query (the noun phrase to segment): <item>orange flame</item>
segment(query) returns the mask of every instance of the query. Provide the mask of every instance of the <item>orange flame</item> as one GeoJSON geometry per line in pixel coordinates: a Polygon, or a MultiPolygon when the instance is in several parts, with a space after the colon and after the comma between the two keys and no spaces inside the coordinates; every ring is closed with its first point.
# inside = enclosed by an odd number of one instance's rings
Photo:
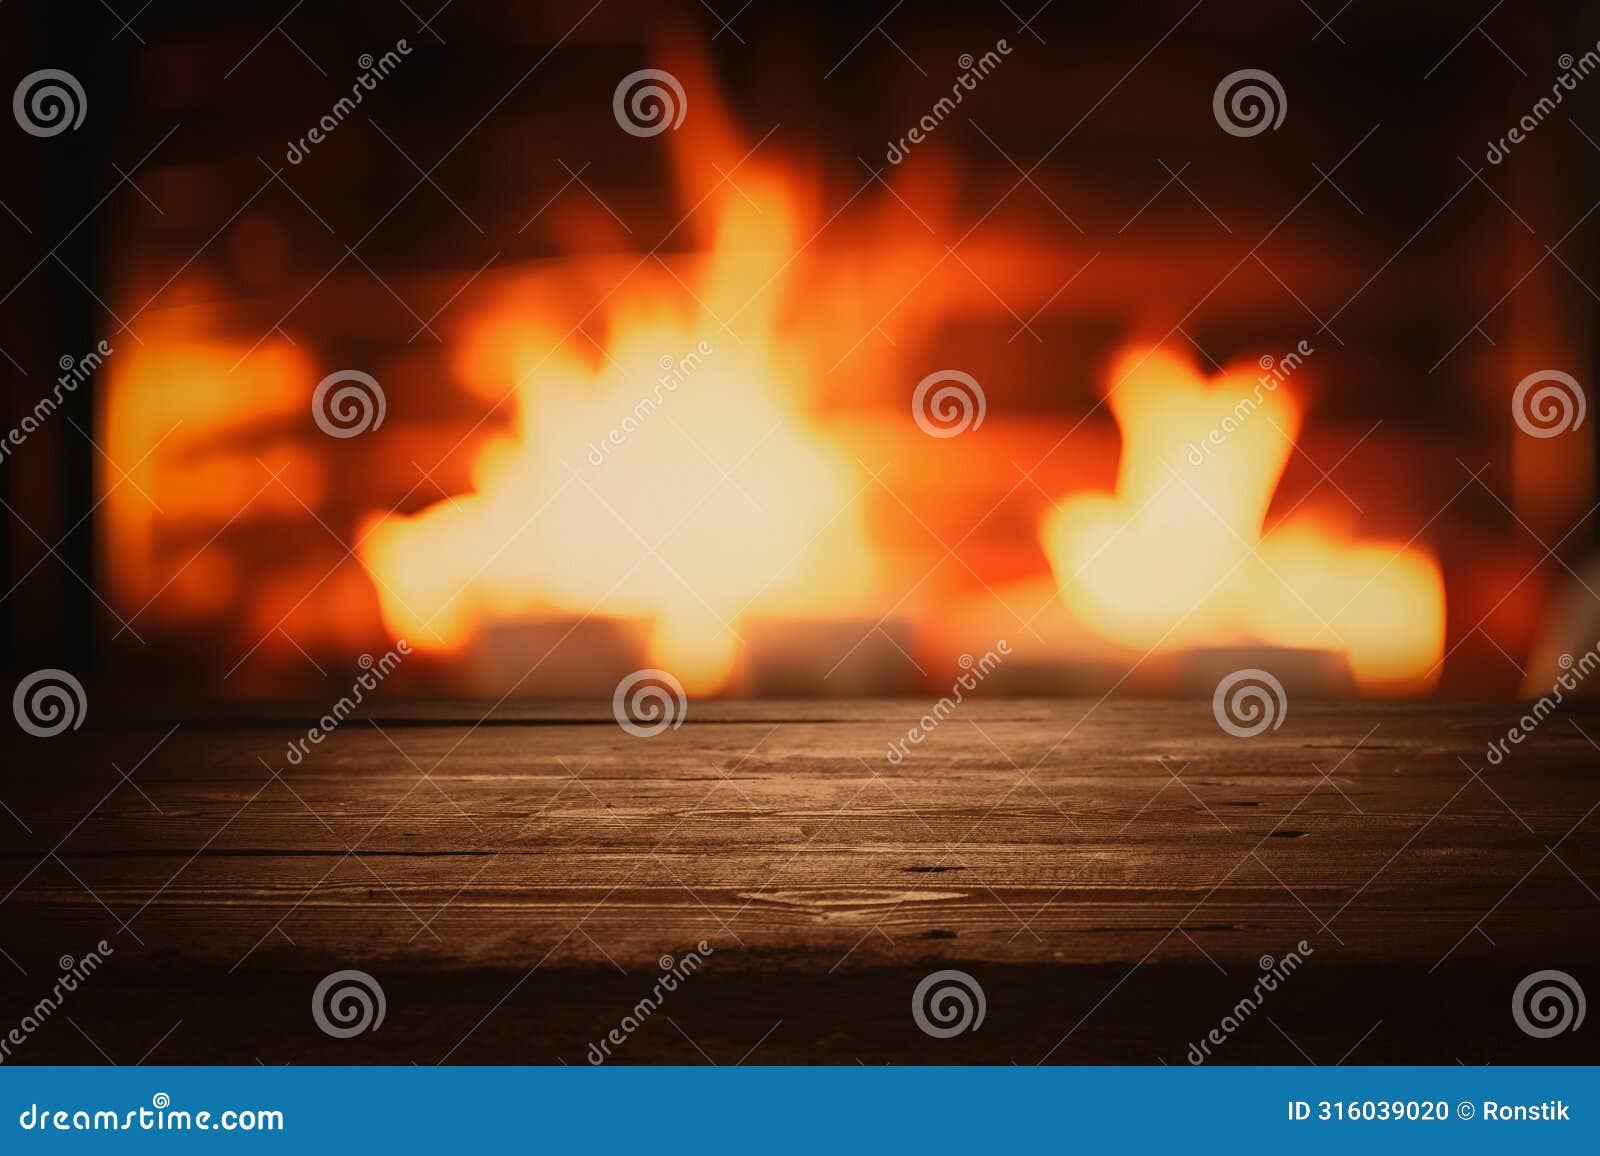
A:
{"type": "Polygon", "coordinates": [[[1444,586],[1437,561],[1422,548],[1345,541],[1307,516],[1291,516],[1269,534],[1263,532],[1268,508],[1293,448],[1303,412],[1275,379],[1234,370],[1209,387],[1192,363],[1162,351],[1131,351],[1114,365],[1108,405],[1124,437],[1116,493],[1070,496],[1046,517],[1040,534],[1062,598],[1089,629],[1123,645],[1155,651],[1247,643],[1341,651],[1357,683],[1366,690],[1420,690],[1432,685],[1444,643],[1444,586]]]}
{"type": "MultiPolygon", "coordinates": [[[[123,612],[194,630],[240,625],[246,658],[276,634],[295,663],[310,648],[370,646],[375,600],[385,631],[422,649],[458,655],[503,622],[548,620],[570,630],[589,616],[643,625],[649,661],[700,695],[739,685],[743,625],[758,615],[800,623],[784,640],[797,648],[810,620],[901,616],[913,635],[963,620],[961,574],[932,583],[946,522],[959,547],[986,521],[998,546],[974,539],[961,563],[980,582],[1015,580],[1114,644],[1156,652],[1251,643],[1341,652],[1362,689],[1409,690],[1431,686],[1443,647],[1445,597],[1438,563],[1425,549],[1357,541],[1294,511],[1267,532],[1268,511],[1301,427],[1302,409],[1284,390],[1257,391],[1252,373],[1229,373],[1209,386],[1192,364],[1160,351],[1122,357],[1109,403],[1124,438],[1116,492],[1067,496],[1039,527],[1054,581],[993,512],[1007,497],[988,475],[1004,437],[1025,446],[1047,423],[1002,412],[962,444],[926,438],[905,415],[914,382],[933,366],[901,364],[951,316],[994,315],[999,294],[1054,289],[1057,259],[1030,234],[987,229],[970,262],[942,245],[959,203],[959,168],[929,149],[892,175],[894,186],[831,210],[815,170],[770,159],[777,144],[740,140],[703,58],[683,46],[668,63],[695,104],[665,142],[684,216],[648,254],[608,249],[629,226],[606,205],[562,201],[543,221],[583,253],[484,277],[456,308],[465,319],[445,347],[455,382],[483,401],[495,435],[472,446],[471,488],[408,515],[393,511],[396,484],[356,529],[357,567],[315,509],[345,494],[325,456],[336,448],[307,420],[306,404],[327,368],[293,339],[240,340],[208,283],[189,288],[190,305],[153,312],[140,324],[150,345],[118,354],[101,400],[109,447],[103,479],[109,586],[123,612]],[[853,457],[892,446],[910,502],[853,457]],[[831,419],[820,414],[821,384],[848,362],[850,403],[831,419]],[[862,496],[876,483],[892,497],[869,540],[862,496]],[[265,548],[282,526],[315,520],[291,552],[265,548]]],[[[1064,462],[1053,477],[1060,490],[1089,475],[1064,462]]],[[[1080,660],[1081,628],[1049,657],[1080,660]]]]}
{"type": "Polygon", "coordinates": [[[692,693],[723,688],[739,653],[738,621],[750,612],[800,614],[857,607],[873,576],[873,556],[852,494],[859,486],[853,465],[817,430],[801,402],[809,393],[796,368],[806,362],[786,349],[770,285],[782,278],[799,245],[797,206],[778,176],[749,166],[713,199],[717,225],[710,253],[700,261],[688,292],[664,275],[633,274],[626,297],[609,311],[609,338],[597,356],[582,358],[553,315],[515,301],[490,311],[470,335],[459,369],[472,387],[488,393],[510,380],[516,409],[515,434],[490,445],[474,463],[474,494],[374,524],[361,555],[377,575],[382,612],[389,629],[427,647],[457,649],[485,619],[550,612],[648,620],[651,625],[650,662],[675,673],[692,693]]]}

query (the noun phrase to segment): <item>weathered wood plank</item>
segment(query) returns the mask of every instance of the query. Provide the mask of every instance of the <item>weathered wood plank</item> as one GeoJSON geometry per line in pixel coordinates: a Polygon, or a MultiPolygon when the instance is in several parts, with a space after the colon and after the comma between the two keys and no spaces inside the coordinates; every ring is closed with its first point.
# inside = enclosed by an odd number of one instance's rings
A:
{"type": "MultiPolygon", "coordinates": [[[[869,1051],[880,1058],[971,1059],[901,1035],[910,985],[937,965],[964,967],[1060,1016],[1104,1015],[1117,1029],[1051,1058],[1177,1059],[1175,1029],[1158,1021],[1304,940],[1345,976],[1363,976],[1358,1004],[1403,989],[1429,1009],[1545,965],[1576,972],[1600,964],[1600,748],[1600,715],[1554,717],[1498,767],[1481,757],[1521,711],[1487,704],[1296,703],[1283,728],[1245,741],[1221,733],[1206,703],[969,702],[898,766],[884,752],[926,710],[923,703],[694,704],[685,726],[649,740],[624,734],[603,706],[505,704],[491,714],[456,704],[394,708],[346,724],[296,766],[283,753],[312,711],[284,706],[98,724],[56,740],[6,739],[3,800],[17,815],[0,853],[0,944],[31,977],[106,937],[117,953],[103,985],[181,1014],[185,982],[214,1017],[252,1020],[267,1005],[296,1020],[281,1040],[296,1058],[365,1059],[301,1031],[307,982],[339,965],[378,971],[425,1000],[384,1058],[436,1060],[476,1021],[537,970],[534,1004],[509,999],[456,1059],[517,1059],[506,1025],[552,1022],[551,998],[588,1010],[540,1060],[553,1061],[585,1031],[622,1013],[629,981],[704,939],[717,952],[704,986],[746,999],[740,1010],[701,1015],[701,1031],[746,1048],[766,1029],[751,1008],[772,1007],[789,1023],[836,983],[869,1051]],[[1054,994],[1062,983],[1086,986],[1082,1003],[1054,994]],[[1174,978],[1135,999],[1148,973],[1174,978]]],[[[1073,1024],[1020,1024],[983,1056],[1033,1061],[1073,1024]]],[[[840,1059],[821,1024],[790,1031],[766,1059],[840,1059]]],[[[1330,1049],[1349,1023],[1310,1001],[1301,1030],[1330,1049]]],[[[189,1030],[182,1057],[240,1055],[215,1026],[189,1030]]],[[[1506,992],[1483,994],[1485,1030],[1499,1034],[1506,992]]],[[[141,1021],[124,1014],[106,1028],[137,1043],[141,1021]]],[[[633,1057],[683,1059],[663,1037],[633,1057]]],[[[1284,1059],[1265,1036],[1236,1055],[1284,1059]]],[[[1437,1059],[1438,1028],[1405,1056],[1437,1059]]],[[[65,1038],[38,1054],[74,1058],[65,1038]]]]}

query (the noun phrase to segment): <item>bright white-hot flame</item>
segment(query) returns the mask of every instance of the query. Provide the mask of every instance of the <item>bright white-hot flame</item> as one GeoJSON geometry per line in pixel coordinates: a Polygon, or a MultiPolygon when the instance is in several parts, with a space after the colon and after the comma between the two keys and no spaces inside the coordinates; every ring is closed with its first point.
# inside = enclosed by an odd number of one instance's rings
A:
{"type": "MultiPolygon", "coordinates": [[[[395,444],[430,432],[411,400],[418,375],[409,356],[374,366],[359,407],[346,370],[316,361],[317,325],[292,338],[240,338],[207,283],[189,291],[196,304],[146,314],[141,347],[117,354],[100,401],[110,469],[104,470],[106,586],[118,611],[183,630],[239,628],[244,654],[281,645],[285,656],[371,646],[373,594],[389,635],[492,667],[529,632],[495,629],[506,622],[548,623],[555,646],[588,617],[638,625],[646,651],[582,656],[537,686],[559,688],[570,670],[594,668],[593,690],[639,668],[660,668],[692,695],[763,687],[763,675],[805,668],[829,678],[870,630],[811,631],[807,619],[862,619],[921,670],[928,637],[964,630],[967,573],[986,589],[1011,580],[1048,595],[1052,580],[1004,513],[1033,498],[996,467],[1063,444],[1052,421],[1020,413],[1001,373],[948,369],[945,322],[997,316],[995,302],[1056,294],[1064,255],[1031,230],[988,224],[954,262],[939,237],[962,235],[962,173],[955,161],[928,148],[890,175],[896,188],[832,197],[819,167],[780,153],[785,134],[743,140],[720,104],[707,63],[689,51],[664,61],[689,100],[642,136],[617,122],[617,146],[669,160],[682,218],[646,252],[623,249],[641,216],[627,203],[598,207],[575,186],[538,211],[553,243],[578,252],[475,275],[443,313],[449,392],[480,404],[473,454],[468,488],[413,513],[385,512],[409,478],[386,477],[380,505],[354,531],[362,567],[295,556],[296,567],[260,565],[269,527],[327,507],[342,538],[351,505],[341,483],[365,451],[404,464],[395,444]],[[743,633],[765,649],[740,680],[743,633]]],[[[1357,541],[1298,513],[1266,533],[1268,509],[1299,434],[1302,410],[1283,389],[1257,396],[1254,369],[1207,384],[1191,364],[1159,352],[1122,359],[1109,405],[1124,437],[1115,493],[1071,493],[1047,516],[1040,536],[1073,631],[1049,642],[1050,659],[1073,664],[1088,631],[1135,651],[1257,644],[1342,651],[1362,688],[1410,689],[1429,684],[1443,647],[1444,592],[1437,562],[1423,549],[1357,541]]],[[[1002,625],[957,646],[1037,636],[1006,603],[1002,625]]],[[[1061,453],[1046,484],[1067,492],[1096,473],[1061,453]]],[[[894,686],[865,656],[862,686],[894,686]]],[[[1528,411],[1544,418],[1545,391],[1527,388],[1528,411]]]]}
{"type": "Polygon", "coordinates": [[[1208,384],[1192,364],[1165,351],[1128,352],[1113,367],[1109,406],[1124,437],[1116,494],[1073,494],[1046,517],[1041,536],[1063,598],[1081,621],[1102,636],[1130,647],[1156,651],[1249,643],[1343,651],[1355,680],[1365,689],[1420,689],[1433,683],[1444,640],[1444,586],[1437,562],[1422,548],[1347,540],[1320,526],[1310,516],[1294,516],[1264,536],[1267,511],[1300,429],[1301,409],[1283,388],[1262,389],[1254,372],[1232,372],[1208,384]]]}
{"type": "Polygon", "coordinates": [[[674,673],[693,694],[722,688],[738,655],[740,619],[751,612],[800,614],[855,609],[870,584],[873,559],[853,495],[860,485],[855,464],[818,432],[805,408],[809,384],[796,376],[805,359],[786,353],[775,304],[782,296],[764,289],[781,279],[800,242],[796,205],[778,177],[749,167],[714,199],[718,223],[710,253],[683,276],[693,295],[667,275],[635,274],[609,319],[609,334],[600,353],[562,332],[551,318],[515,303],[492,311],[470,335],[459,368],[482,394],[513,390],[517,416],[512,436],[492,443],[475,461],[472,493],[407,517],[379,520],[362,553],[378,576],[383,613],[391,630],[436,647],[458,647],[484,619],[546,612],[648,620],[652,625],[650,661],[674,673]]]}

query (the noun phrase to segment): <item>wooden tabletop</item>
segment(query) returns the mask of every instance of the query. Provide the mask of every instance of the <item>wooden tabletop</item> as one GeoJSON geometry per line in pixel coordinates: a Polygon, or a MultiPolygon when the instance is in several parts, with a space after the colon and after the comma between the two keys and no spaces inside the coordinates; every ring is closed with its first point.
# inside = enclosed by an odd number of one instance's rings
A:
{"type": "Polygon", "coordinates": [[[611,1047],[611,1062],[1186,1062],[1191,1046],[1233,1013],[1208,1062],[1596,1062],[1600,1029],[1533,1039],[1515,1025],[1511,993],[1528,973],[1559,968],[1600,994],[1600,711],[1550,716],[1498,766],[1484,758],[1524,709],[1504,703],[1292,703],[1282,728],[1243,740],[1222,732],[1207,701],[978,701],[965,702],[898,766],[885,755],[930,706],[924,702],[692,703],[683,726],[648,738],[627,734],[601,706],[417,704],[348,719],[295,765],[286,756],[320,709],[267,706],[162,717],[133,712],[48,741],[14,733],[3,745],[0,947],[8,956],[0,1035],[55,985],[59,958],[110,946],[107,962],[14,1050],[9,1062],[581,1063],[654,988],[665,958],[701,951],[704,963],[611,1047]],[[345,1040],[324,1034],[310,1012],[316,982],[341,968],[370,972],[386,996],[382,1027],[345,1040]],[[918,981],[946,968],[966,972],[984,995],[984,1022],[950,1039],[926,1035],[911,1012],[918,981]],[[1293,951],[1295,970],[1240,1016],[1237,1004],[1293,951]]]}

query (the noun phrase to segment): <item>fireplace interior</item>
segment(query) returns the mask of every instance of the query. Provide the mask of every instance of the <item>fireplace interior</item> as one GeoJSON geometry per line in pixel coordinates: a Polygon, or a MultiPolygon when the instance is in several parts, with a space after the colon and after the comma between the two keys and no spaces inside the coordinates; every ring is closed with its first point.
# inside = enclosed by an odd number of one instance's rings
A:
{"type": "Polygon", "coordinates": [[[1591,1033],[1537,1039],[1506,1011],[1520,984],[1553,968],[1596,991],[1600,712],[1600,562],[1594,557],[1600,28],[1591,6],[1281,3],[779,5],[730,0],[64,4],[0,4],[0,59],[15,93],[0,211],[0,643],[16,724],[0,731],[0,963],[24,1017],[63,957],[111,960],[15,1058],[54,1063],[595,1063],[590,1050],[691,949],[709,964],[606,1063],[1182,1063],[1267,962],[1311,961],[1210,1063],[1563,1063],[1593,1059],[1591,1033]],[[988,1001],[983,1031],[939,1038],[907,1011],[925,981],[954,969],[988,1001]],[[329,1032],[307,1001],[352,971],[387,1003],[382,1031],[329,1032]]]}
{"type": "MultiPolygon", "coordinates": [[[[1306,12],[1209,4],[1179,26],[1188,48],[1131,72],[1127,48],[1172,12],[1103,13],[1071,31],[1070,63],[1005,8],[888,17],[863,37],[857,21],[752,9],[724,25],[703,6],[668,7],[643,23],[622,10],[491,4],[424,26],[401,5],[370,3],[261,31],[240,13],[175,3],[97,48],[102,95],[85,133],[28,143],[7,196],[23,279],[5,304],[8,349],[20,365],[113,349],[55,422],[9,456],[6,625],[12,655],[56,653],[135,696],[153,687],[201,698],[298,697],[405,638],[416,653],[389,689],[412,696],[593,697],[641,666],[671,670],[693,696],[916,695],[945,689],[958,663],[1005,640],[1015,656],[987,687],[998,694],[1203,693],[1221,670],[1272,664],[1317,694],[1493,696],[1516,693],[1592,545],[1593,444],[1585,424],[1564,437],[1531,438],[1514,423],[1513,389],[1532,372],[1592,377],[1594,283],[1585,90],[1498,166],[1485,153],[1518,118],[1518,88],[1471,82],[1480,70],[1543,75],[1577,34],[1577,15],[1436,46],[1437,5],[1400,4],[1383,37],[1344,36],[1306,12]],[[1245,137],[1218,126],[1213,60],[1247,63],[1269,47],[1282,58],[1283,124],[1245,137]],[[650,136],[618,129],[616,79],[652,67],[676,77],[692,115],[650,136]],[[44,259],[32,238],[84,212],[72,189],[110,174],[116,188],[44,259]],[[361,433],[319,425],[312,395],[327,378],[361,433]],[[1416,117],[1455,153],[1454,167],[1417,163],[1416,117]]],[[[48,43],[75,30],[38,12],[10,18],[48,43]]],[[[20,374],[9,395],[18,421],[36,398],[20,374]]]]}

